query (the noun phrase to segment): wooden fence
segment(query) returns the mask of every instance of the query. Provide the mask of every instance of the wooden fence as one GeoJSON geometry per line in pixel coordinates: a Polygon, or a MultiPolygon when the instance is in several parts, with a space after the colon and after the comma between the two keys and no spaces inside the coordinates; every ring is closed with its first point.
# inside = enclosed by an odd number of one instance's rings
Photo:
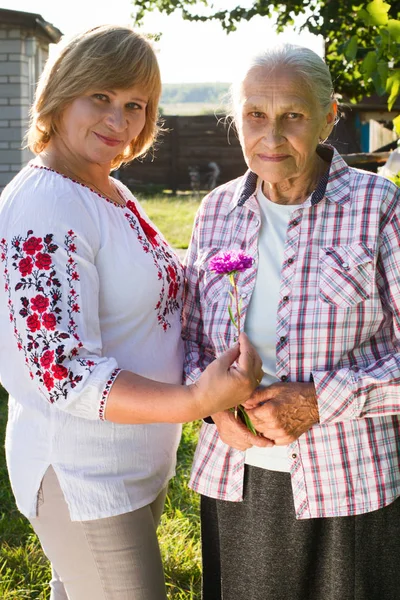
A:
{"type": "MultiPolygon", "coordinates": [[[[164,126],[166,130],[161,136],[153,157],[150,153],[145,159],[134,161],[119,171],[119,177],[132,191],[151,185],[173,190],[209,189],[242,175],[246,169],[240,145],[234,129],[230,129],[213,115],[203,115],[199,116],[170,116],[165,118],[164,126]],[[216,163],[219,170],[218,178],[210,183],[211,163],[216,163]]],[[[349,146],[343,143],[347,130],[335,128],[330,140],[337,148],[349,165],[376,172],[378,166],[382,166],[389,155],[388,152],[364,154],[343,154],[343,148],[349,146]]]]}
{"type": "Polygon", "coordinates": [[[209,176],[212,171],[208,163],[216,163],[220,172],[216,181],[217,185],[228,181],[244,173],[246,168],[239,142],[233,128],[228,133],[228,127],[213,115],[203,115],[199,116],[174,116],[164,117],[164,127],[168,130],[161,135],[153,158],[150,154],[142,161],[136,160],[123,168],[119,172],[120,179],[133,190],[144,185],[159,185],[174,191],[191,188],[191,175],[196,169],[200,178],[199,185],[200,189],[207,189],[209,176]]]}

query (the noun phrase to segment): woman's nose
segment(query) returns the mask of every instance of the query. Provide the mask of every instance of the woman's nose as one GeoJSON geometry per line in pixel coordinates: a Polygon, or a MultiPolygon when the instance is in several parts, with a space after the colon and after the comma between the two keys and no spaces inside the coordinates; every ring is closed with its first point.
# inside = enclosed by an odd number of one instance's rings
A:
{"type": "Polygon", "coordinates": [[[124,113],[123,109],[118,107],[111,107],[106,117],[106,122],[113,130],[118,131],[123,131],[126,129],[127,123],[124,113]]]}
{"type": "Polygon", "coordinates": [[[282,142],[282,138],[284,137],[282,129],[280,125],[277,121],[273,120],[267,122],[264,129],[263,135],[263,139],[265,143],[271,146],[276,145],[282,142]]]}

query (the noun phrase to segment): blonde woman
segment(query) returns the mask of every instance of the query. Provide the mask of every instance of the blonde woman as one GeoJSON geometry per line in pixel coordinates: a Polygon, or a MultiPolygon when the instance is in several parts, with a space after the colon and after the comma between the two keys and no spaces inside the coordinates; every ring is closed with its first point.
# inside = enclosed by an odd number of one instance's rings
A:
{"type": "Polygon", "coordinates": [[[61,47],[46,67],[38,87],[29,134],[29,146],[38,155],[3,191],[0,209],[1,268],[4,282],[0,290],[0,380],[10,394],[6,449],[10,477],[18,508],[31,522],[53,567],[51,600],[164,600],[166,596],[156,532],[169,479],[173,476],[181,423],[202,417],[248,399],[261,375],[261,362],[246,337],[207,370],[196,385],[182,387],[182,349],[180,335],[181,298],[183,273],[178,259],[127,188],[109,176],[112,169],[146,152],[157,135],[157,108],[161,88],[159,68],[149,41],[128,28],[104,26],[79,35],[61,47]]]}

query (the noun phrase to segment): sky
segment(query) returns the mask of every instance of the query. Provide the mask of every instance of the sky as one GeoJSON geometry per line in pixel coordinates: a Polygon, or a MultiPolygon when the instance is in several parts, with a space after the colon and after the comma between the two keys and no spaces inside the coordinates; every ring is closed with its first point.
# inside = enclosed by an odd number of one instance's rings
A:
{"type": "MultiPolygon", "coordinates": [[[[162,33],[161,40],[155,45],[159,61],[163,83],[226,82],[230,83],[247,56],[253,54],[267,45],[283,41],[307,46],[322,56],[322,39],[305,32],[300,37],[290,29],[278,37],[274,31],[273,23],[265,17],[256,17],[249,22],[240,23],[237,33],[225,34],[218,23],[190,23],[183,20],[178,13],[168,16],[153,12],[147,17],[141,29],[144,33],[162,33]]],[[[0,0],[0,8],[37,13],[67,36],[103,24],[132,25],[131,13],[133,8],[130,0],[99,0],[95,2],[88,0],[4,0],[0,0]]],[[[244,3],[231,0],[221,0],[219,5],[225,8],[244,3]]]]}

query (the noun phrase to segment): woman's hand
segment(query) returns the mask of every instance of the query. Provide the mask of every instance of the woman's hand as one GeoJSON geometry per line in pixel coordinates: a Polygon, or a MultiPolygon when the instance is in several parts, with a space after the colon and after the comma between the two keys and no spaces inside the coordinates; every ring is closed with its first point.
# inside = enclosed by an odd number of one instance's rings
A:
{"type": "Polygon", "coordinates": [[[122,370],[114,382],[109,393],[104,417],[110,421],[123,424],[172,422],[180,423],[197,420],[242,403],[250,397],[263,375],[260,358],[244,333],[239,336],[239,344],[228,350],[209,365],[195,384],[185,386],[154,381],[131,372],[122,370]]]}
{"type": "Polygon", "coordinates": [[[319,422],[319,414],[314,383],[295,383],[276,383],[264,388],[259,388],[244,405],[254,427],[267,438],[274,441],[276,445],[286,445],[294,441],[301,435],[310,429],[314,424],[319,422]]]}
{"type": "Polygon", "coordinates": [[[239,344],[225,352],[208,366],[199,379],[191,388],[200,412],[204,416],[216,413],[243,403],[248,400],[263,375],[261,359],[249,340],[246,334],[242,333],[239,337],[239,344]]]}
{"type": "Polygon", "coordinates": [[[212,414],[213,421],[217,427],[220,438],[227,445],[238,450],[244,451],[253,446],[264,447],[270,447],[275,444],[271,441],[262,436],[255,435],[249,431],[245,424],[239,418],[235,419],[233,412],[227,411],[212,414]]]}

